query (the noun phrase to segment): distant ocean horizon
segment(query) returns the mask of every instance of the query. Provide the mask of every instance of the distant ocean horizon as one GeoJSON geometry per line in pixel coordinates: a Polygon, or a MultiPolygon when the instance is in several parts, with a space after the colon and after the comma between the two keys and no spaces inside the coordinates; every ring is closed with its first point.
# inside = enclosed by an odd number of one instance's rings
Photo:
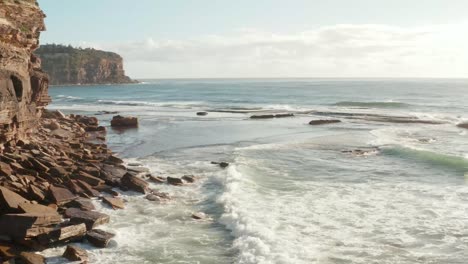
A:
{"type": "MultiPolygon", "coordinates": [[[[138,162],[149,168],[153,175],[172,176],[195,175],[195,184],[179,187],[152,184],[152,188],[169,193],[172,198],[168,203],[160,204],[148,201],[134,193],[126,192],[127,210],[99,209],[111,215],[111,223],[103,228],[116,233],[115,242],[109,248],[89,251],[96,263],[292,263],[296,264],[315,263],[466,263],[468,253],[468,130],[456,126],[468,120],[468,79],[394,78],[265,78],[189,79],[137,79],[143,83],[126,85],[59,86],[49,87],[53,102],[49,108],[77,114],[95,115],[108,130],[108,145],[129,163],[138,162]],[[109,122],[114,114],[138,116],[141,127],[124,131],[110,129],[109,122]],[[293,117],[255,120],[251,115],[290,113],[293,117]],[[315,126],[308,123],[313,120],[338,120],[342,122],[315,126]],[[198,221],[190,218],[193,212],[204,212],[208,219],[198,221]],[[211,161],[231,163],[226,169],[213,165],[211,161]],[[196,116],[199,111],[207,112],[207,116],[196,116]]],[[[47,254],[56,255],[61,251],[52,249],[47,254]]]]}

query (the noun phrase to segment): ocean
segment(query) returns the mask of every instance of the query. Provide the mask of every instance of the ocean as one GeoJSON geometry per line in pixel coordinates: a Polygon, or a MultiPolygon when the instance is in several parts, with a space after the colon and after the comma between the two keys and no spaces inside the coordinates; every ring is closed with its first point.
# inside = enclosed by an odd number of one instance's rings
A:
{"type": "MultiPolygon", "coordinates": [[[[106,213],[111,214],[111,223],[102,228],[117,234],[108,249],[94,249],[85,245],[95,263],[262,263],[305,263],[398,263],[403,264],[426,263],[460,264],[468,262],[468,130],[457,127],[458,123],[468,121],[468,80],[432,79],[196,79],[192,80],[147,80],[140,84],[67,87],[50,87],[53,102],[49,108],[77,114],[95,115],[108,130],[108,145],[129,163],[137,162],[150,169],[153,175],[172,176],[195,175],[196,183],[179,187],[151,184],[153,188],[169,193],[172,199],[165,203],[150,202],[137,193],[125,192],[122,196],[128,201],[126,210],[114,211],[95,202],[106,213]],[[139,129],[113,130],[109,124],[113,114],[101,111],[116,111],[123,115],[138,116],[140,123],[139,129]],[[294,113],[295,117],[253,120],[251,114],[294,113]],[[308,122],[320,119],[340,119],[341,123],[312,126],[308,122]],[[190,217],[195,212],[204,212],[208,217],[203,220],[195,220],[190,217]],[[214,165],[212,161],[225,161],[231,164],[226,170],[214,165]],[[196,116],[197,111],[208,111],[208,116],[196,116]]],[[[59,255],[63,249],[53,249],[46,252],[50,256],[59,255]]],[[[60,263],[64,260],[55,256],[50,263],[60,263]]]]}

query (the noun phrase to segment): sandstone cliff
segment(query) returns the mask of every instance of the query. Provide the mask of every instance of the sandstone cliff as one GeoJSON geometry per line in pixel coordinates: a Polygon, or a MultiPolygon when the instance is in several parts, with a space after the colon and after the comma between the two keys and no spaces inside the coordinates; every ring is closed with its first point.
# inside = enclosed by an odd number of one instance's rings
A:
{"type": "Polygon", "coordinates": [[[50,75],[50,80],[51,84],[55,85],[72,84],[70,85],[91,84],[130,83],[135,82],[126,76],[123,67],[123,60],[121,56],[115,53],[97,50],[88,48],[84,49],[60,45],[51,44],[47,45],[43,45],[35,52],[42,60],[42,66],[46,72],[50,75]]]}
{"type": "Polygon", "coordinates": [[[0,3],[0,145],[13,139],[19,139],[23,137],[36,126],[43,109],[50,101],[48,94],[48,77],[41,69],[41,61],[32,52],[38,48],[40,32],[45,30],[44,21],[45,16],[34,0],[2,0],[0,3]]]}

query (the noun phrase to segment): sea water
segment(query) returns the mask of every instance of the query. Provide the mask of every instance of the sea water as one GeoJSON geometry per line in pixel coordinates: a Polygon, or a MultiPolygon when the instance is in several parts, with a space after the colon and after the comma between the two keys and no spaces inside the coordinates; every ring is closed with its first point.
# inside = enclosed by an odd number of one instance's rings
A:
{"type": "MultiPolygon", "coordinates": [[[[468,263],[468,130],[457,127],[458,123],[468,121],[468,80],[416,79],[385,80],[375,79],[290,79],[216,80],[148,80],[140,84],[67,87],[50,87],[53,102],[49,108],[77,114],[96,115],[103,126],[108,126],[108,145],[129,163],[137,162],[150,169],[153,175],[179,177],[185,175],[195,175],[197,182],[180,187],[151,184],[153,188],[169,193],[172,199],[163,203],[150,202],[133,192],[121,192],[128,202],[125,210],[114,211],[96,201],[96,205],[111,216],[111,223],[102,228],[117,234],[109,249],[96,249],[86,246],[94,263],[388,263],[468,263]],[[122,115],[138,116],[140,123],[139,129],[113,130],[108,125],[113,115],[102,111],[115,111],[122,115]],[[255,113],[294,113],[295,117],[260,120],[249,119],[255,113]],[[309,120],[339,118],[341,123],[318,126],[308,125],[309,120]],[[421,119],[429,123],[387,122],[396,117],[410,120],[421,119]],[[210,161],[225,161],[231,164],[226,170],[214,165],[210,161]],[[208,218],[194,221],[191,214],[204,211],[208,218]],[[208,116],[196,116],[197,111],[208,111],[208,116]]],[[[64,262],[59,256],[63,248],[47,250],[51,264],[64,262]]]]}

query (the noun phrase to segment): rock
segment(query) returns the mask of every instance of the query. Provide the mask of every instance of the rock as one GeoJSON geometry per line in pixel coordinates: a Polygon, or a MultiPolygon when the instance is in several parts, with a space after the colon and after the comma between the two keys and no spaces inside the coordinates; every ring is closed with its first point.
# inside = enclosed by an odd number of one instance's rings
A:
{"type": "Polygon", "coordinates": [[[68,245],[63,255],[63,257],[71,261],[76,261],[87,262],[89,258],[87,252],[83,249],[79,247],[71,245],[68,245]]]}
{"type": "Polygon", "coordinates": [[[208,115],[208,113],[204,111],[199,112],[195,113],[199,116],[204,116],[208,115]]]}
{"type": "Polygon", "coordinates": [[[33,200],[42,201],[45,199],[45,195],[42,190],[35,186],[36,185],[31,184],[28,191],[29,195],[28,197],[32,198],[33,200]]]}
{"type": "Polygon", "coordinates": [[[220,162],[219,165],[221,168],[225,168],[229,166],[229,163],[225,162],[220,162]]]}
{"type": "Polygon", "coordinates": [[[93,176],[83,171],[81,171],[77,173],[79,174],[74,174],[74,178],[87,183],[92,186],[96,186],[101,185],[105,183],[103,180],[93,176]]]}
{"type": "Polygon", "coordinates": [[[6,242],[0,241],[0,263],[4,263],[1,261],[7,261],[14,258],[14,257],[18,255],[18,251],[17,247],[13,244],[6,242]]]}
{"type": "Polygon", "coordinates": [[[88,242],[94,246],[99,248],[103,248],[107,247],[110,241],[115,235],[111,233],[99,229],[96,229],[89,231],[86,236],[88,242]]]}
{"type": "Polygon", "coordinates": [[[19,205],[19,208],[22,213],[41,214],[57,214],[57,211],[54,209],[50,207],[38,204],[24,203],[23,203],[19,205]]]}
{"type": "Polygon", "coordinates": [[[206,218],[206,214],[202,212],[196,212],[198,213],[193,213],[191,217],[194,219],[199,220],[204,219],[206,218]]]}
{"type": "Polygon", "coordinates": [[[309,125],[320,125],[329,124],[338,123],[342,122],[339,120],[335,120],[332,119],[328,120],[313,120],[309,122],[309,125]]]}
{"type": "Polygon", "coordinates": [[[145,194],[148,188],[148,183],[142,179],[141,179],[136,176],[129,173],[127,173],[121,180],[121,185],[128,188],[130,190],[138,192],[145,194]]]}
{"type": "Polygon", "coordinates": [[[277,114],[276,113],[275,118],[281,118],[290,117],[294,117],[294,114],[292,113],[283,113],[281,114],[277,114]]]}
{"type": "Polygon", "coordinates": [[[156,195],[152,194],[149,194],[145,196],[145,200],[146,199],[150,201],[157,202],[155,201],[160,202],[163,200],[161,198],[156,195]]]}
{"type": "Polygon", "coordinates": [[[110,155],[107,159],[106,161],[111,164],[118,164],[116,165],[122,164],[125,162],[121,159],[112,155],[110,155]]]}
{"type": "Polygon", "coordinates": [[[88,195],[92,197],[99,197],[100,195],[101,194],[97,191],[91,186],[87,183],[83,181],[77,180],[76,182],[79,187],[88,195]]]}
{"type": "Polygon", "coordinates": [[[0,187],[0,211],[4,213],[10,213],[19,212],[19,205],[23,204],[24,203],[30,203],[30,202],[21,196],[3,187],[0,187]]]}
{"type": "Polygon", "coordinates": [[[271,114],[267,114],[263,115],[254,115],[249,118],[253,119],[268,119],[275,118],[275,115],[271,114]]]}
{"type": "Polygon", "coordinates": [[[85,223],[88,230],[90,230],[94,228],[99,225],[104,224],[109,222],[110,218],[108,215],[101,213],[93,211],[85,211],[75,208],[70,208],[65,211],[65,216],[69,218],[71,223],[79,224],[81,223],[85,223]]]}
{"type": "Polygon", "coordinates": [[[186,182],[191,183],[195,182],[195,177],[191,175],[184,175],[182,178],[182,180],[186,182]]]}
{"type": "Polygon", "coordinates": [[[166,182],[166,179],[162,178],[163,177],[149,175],[148,177],[152,182],[161,184],[166,182]]]}
{"type": "Polygon", "coordinates": [[[53,131],[54,130],[56,130],[60,128],[60,126],[58,122],[51,120],[53,121],[51,121],[48,123],[44,125],[44,127],[49,129],[53,131]]]}
{"type": "Polygon", "coordinates": [[[50,231],[53,228],[47,228],[60,223],[62,219],[61,216],[56,213],[55,214],[37,213],[26,213],[24,214],[5,214],[0,217],[0,234],[7,235],[13,238],[20,239],[35,237],[39,235],[50,231]]]}
{"type": "Polygon", "coordinates": [[[167,180],[168,184],[179,186],[184,184],[183,183],[182,179],[178,178],[171,177],[167,177],[167,180]]]}
{"type": "Polygon", "coordinates": [[[103,197],[103,202],[107,204],[113,208],[114,210],[117,209],[123,209],[125,208],[125,204],[124,204],[123,200],[119,199],[120,198],[103,197]]]}
{"type": "Polygon", "coordinates": [[[464,123],[461,123],[457,125],[458,127],[468,129],[468,122],[464,123]]]}
{"type": "Polygon", "coordinates": [[[39,235],[37,239],[39,243],[45,247],[51,246],[51,245],[59,243],[66,243],[70,242],[81,241],[84,237],[86,235],[87,231],[86,225],[83,222],[82,224],[72,225],[61,227],[55,228],[49,232],[39,235]]]}
{"type": "Polygon", "coordinates": [[[2,162],[0,162],[0,176],[10,176],[13,172],[13,171],[10,165],[6,163],[2,162]]]}
{"type": "Polygon", "coordinates": [[[127,167],[127,169],[129,172],[133,172],[138,174],[143,173],[148,173],[149,171],[149,169],[145,167],[127,167]]]}
{"type": "Polygon", "coordinates": [[[45,257],[44,257],[41,255],[35,253],[27,252],[23,252],[21,253],[20,253],[18,261],[15,263],[22,264],[45,264],[45,257]]]}
{"type": "Polygon", "coordinates": [[[78,208],[85,211],[90,211],[95,210],[95,207],[91,200],[86,198],[78,198],[67,204],[68,207],[77,208],[78,208]]]}
{"type": "Polygon", "coordinates": [[[116,117],[115,115],[111,121],[111,126],[114,127],[138,127],[138,119],[135,117],[125,117],[118,115],[116,117]]]}
{"type": "Polygon", "coordinates": [[[77,198],[74,194],[72,194],[69,190],[64,188],[58,187],[51,185],[49,189],[51,196],[54,202],[55,202],[59,205],[65,204],[77,198]]]}

